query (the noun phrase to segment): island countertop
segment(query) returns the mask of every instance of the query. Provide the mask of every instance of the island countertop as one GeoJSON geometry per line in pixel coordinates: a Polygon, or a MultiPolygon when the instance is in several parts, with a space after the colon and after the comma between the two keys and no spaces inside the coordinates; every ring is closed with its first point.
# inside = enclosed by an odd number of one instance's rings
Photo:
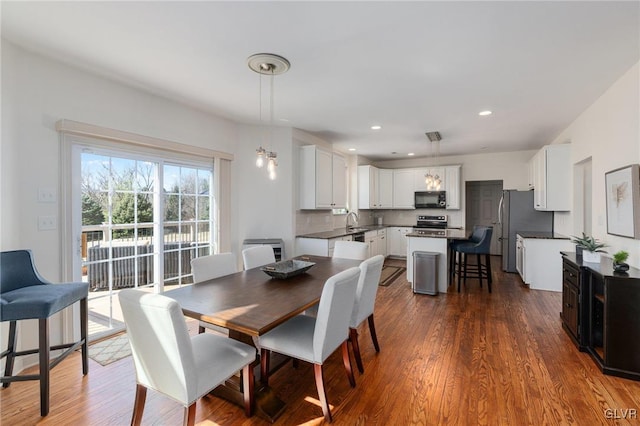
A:
{"type": "Polygon", "coordinates": [[[428,229],[418,230],[407,234],[406,237],[427,238],[459,239],[467,239],[467,233],[465,229],[432,229],[428,229]]]}
{"type": "Polygon", "coordinates": [[[525,231],[519,231],[515,232],[523,238],[528,239],[553,239],[566,240],[570,239],[570,237],[560,234],[552,232],[547,232],[525,231]]]}
{"type": "Polygon", "coordinates": [[[393,225],[387,224],[385,225],[368,225],[356,226],[357,231],[349,230],[346,228],[338,228],[328,231],[317,232],[315,233],[296,235],[297,238],[329,239],[371,231],[375,231],[381,229],[385,229],[391,227],[412,227],[412,225],[393,225]]]}

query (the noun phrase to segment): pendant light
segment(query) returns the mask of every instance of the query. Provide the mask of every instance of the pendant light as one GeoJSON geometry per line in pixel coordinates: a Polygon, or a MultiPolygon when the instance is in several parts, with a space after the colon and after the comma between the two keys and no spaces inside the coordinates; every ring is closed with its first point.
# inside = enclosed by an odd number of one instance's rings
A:
{"type": "Polygon", "coordinates": [[[262,143],[256,151],[257,156],[256,161],[256,166],[262,168],[266,161],[267,167],[268,175],[271,180],[275,180],[276,176],[277,160],[277,153],[270,150],[273,140],[274,102],[274,77],[288,71],[290,67],[289,61],[285,58],[278,55],[267,53],[258,53],[250,56],[247,61],[249,68],[255,72],[260,74],[260,97],[259,104],[260,110],[259,119],[262,124],[262,75],[268,75],[270,84],[269,97],[269,111],[270,115],[269,126],[269,140],[268,149],[263,148],[262,143]]]}
{"type": "MultiPolygon", "coordinates": [[[[440,133],[436,131],[437,132],[429,132],[425,133],[428,138],[430,142],[430,147],[431,155],[434,159],[434,165],[438,165],[437,164],[440,148],[440,143],[441,137],[440,133]],[[434,152],[434,143],[435,145],[435,155],[434,152]]],[[[429,171],[425,176],[425,182],[428,190],[440,190],[442,181],[440,176],[436,173],[432,174],[429,171]]]]}

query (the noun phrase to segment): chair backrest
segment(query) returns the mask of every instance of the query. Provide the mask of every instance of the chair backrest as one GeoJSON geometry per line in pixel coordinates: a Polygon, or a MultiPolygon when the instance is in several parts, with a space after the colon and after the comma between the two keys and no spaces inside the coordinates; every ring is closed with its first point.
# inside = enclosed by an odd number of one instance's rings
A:
{"type": "Polygon", "coordinates": [[[361,272],[358,282],[354,304],[350,324],[350,328],[355,328],[374,312],[375,299],[379,285],[380,278],[385,256],[377,255],[364,261],[360,265],[361,272]]]}
{"type": "Polygon", "coordinates": [[[197,398],[197,383],[198,379],[192,345],[186,323],[180,307],[176,301],[165,296],[132,289],[124,289],[119,292],[119,299],[132,352],[138,383],[164,394],[185,405],[189,404],[197,398]]]}
{"type": "Polygon", "coordinates": [[[204,281],[231,274],[237,272],[236,259],[233,253],[227,252],[229,253],[223,253],[198,257],[191,260],[191,267],[194,283],[198,283],[204,281]]]}
{"type": "Polygon", "coordinates": [[[243,261],[245,270],[254,268],[275,262],[275,255],[273,249],[270,245],[260,245],[246,248],[242,252],[243,261]]]}
{"type": "Polygon", "coordinates": [[[473,231],[469,239],[470,242],[474,242],[476,243],[481,241],[484,235],[484,228],[486,227],[479,225],[474,225],[473,231]]]}
{"type": "Polygon", "coordinates": [[[334,251],[332,257],[359,260],[363,260],[367,259],[368,255],[368,244],[363,242],[351,241],[336,241],[334,247],[334,251]]]}
{"type": "Polygon", "coordinates": [[[353,308],[358,280],[360,273],[360,268],[352,267],[329,278],[324,285],[319,304],[313,339],[313,352],[315,361],[322,362],[342,344],[348,337],[349,322],[353,308]]]}
{"type": "Polygon", "coordinates": [[[39,275],[35,267],[31,250],[16,250],[14,251],[6,251],[0,253],[0,293],[9,292],[21,288],[36,285],[51,284],[39,275]]]}
{"type": "Polygon", "coordinates": [[[457,250],[465,253],[474,254],[488,254],[490,251],[491,240],[492,236],[493,228],[492,226],[486,226],[482,227],[478,227],[477,231],[480,233],[480,239],[476,242],[470,242],[461,244],[457,246],[457,250]]]}

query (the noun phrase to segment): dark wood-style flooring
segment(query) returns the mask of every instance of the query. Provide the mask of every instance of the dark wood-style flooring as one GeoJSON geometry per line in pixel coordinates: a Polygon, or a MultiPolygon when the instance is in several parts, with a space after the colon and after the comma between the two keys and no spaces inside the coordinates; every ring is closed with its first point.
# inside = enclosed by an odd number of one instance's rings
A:
{"type": "MultiPolygon", "coordinates": [[[[357,388],[350,389],[338,351],[328,359],[326,371],[327,392],[336,425],[471,425],[640,424],[640,419],[610,419],[632,410],[640,411],[640,382],[603,375],[589,356],[579,352],[562,329],[560,319],[561,293],[527,290],[517,275],[500,272],[498,257],[493,257],[494,286],[492,295],[472,280],[459,295],[452,286],[449,293],[435,297],[412,294],[404,275],[389,286],[379,288],[375,316],[381,351],[378,355],[374,350],[366,324],[360,328],[360,343],[365,369],[363,376],[356,373],[357,388]]],[[[134,369],[131,356],[104,367],[90,360],[90,375],[82,377],[80,355],[73,355],[52,371],[51,412],[46,418],[39,417],[38,382],[15,383],[0,391],[1,425],[126,425],[130,423],[135,387],[134,369]]],[[[289,363],[271,377],[271,385],[288,406],[276,425],[323,424],[311,366],[304,363],[296,370],[289,363]]],[[[246,419],[241,408],[218,398],[207,396],[197,403],[197,423],[201,425],[268,425],[256,416],[246,419]]],[[[153,392],[149,392],[143,420],[144,425],[180,425],[184,411],[178,404],[153,392]]]]}

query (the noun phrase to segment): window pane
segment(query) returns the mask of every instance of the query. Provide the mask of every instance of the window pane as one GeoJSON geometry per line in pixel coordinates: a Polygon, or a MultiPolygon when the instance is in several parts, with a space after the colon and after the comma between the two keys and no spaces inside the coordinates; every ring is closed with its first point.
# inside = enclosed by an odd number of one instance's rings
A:
{"type": "Polygon", "coordinates": [[[164,195],[164,215],[163,221],[175,221],[179,220],[179,206],[180,202],[179,195],[175,194],[164,195]]]}
{"type": "Polygon", "coordinates": [[[210,208],[210,197],[206,196],[198,196],[197,199],[197,210],[198,214],[197,216],[197,220],[207,220],[211,217],[209,216],[210,208]]]}
{"type": "Polygon", "coordinates": [[[163,188],[166,193],[179,193],[180,173],[180,167],[168,165],[165,165],[163,169],[163,188]]]}
{"type": "Polygon", "coordinates": [[[205,170],[198,170],[198,183],[197,194],[202,195],[210,195],[210,184],[212,176],[211,171],[205,170]]]}
{"type": "Polygon", "coordinates": [[[136,207],[136,219],[139,224],[144,223],[152,224],[154,222],[153,213],[153,195],[148,193],[144,194],[137,194],[136,199],[137,202],[136,207]]]}
{"type": "Polygon", "coordinates": [[[196,220],[196,212],[195,207],[196,197],[192,196],[182,195],[181,198],[181,220],[185,221],[196,220]]]}
{"type": "Polygon", "coordinates": [[[155,164],[150,162],[145,162],[137,161],[137,172],[134,184],[134,188],[139,191],[150,191],[152,192],[155,186],[155,164]]]}
{"type": "Polygon", "coordinates": [[[197,231],[196,242],[200,244],[205,243],[209,243],[210,241],[210,227],[209,223],[199,223],[197,226],[197,231]]]}
{"type": "Polygon", "coordinates": [[[181,168],[181,181],[180,192],[183,194],[195,194],[196,190],[195,186],[196,182],[196,170],[188,168],[181,168]]]}
{"type": "Polygon", "coordinates": [[[116,190],[128,190],[130,191],[134,189],[134,182],[136,175],[136,161],[134,160],[111,157],[111,171],[112,187],[116,190]]]}

